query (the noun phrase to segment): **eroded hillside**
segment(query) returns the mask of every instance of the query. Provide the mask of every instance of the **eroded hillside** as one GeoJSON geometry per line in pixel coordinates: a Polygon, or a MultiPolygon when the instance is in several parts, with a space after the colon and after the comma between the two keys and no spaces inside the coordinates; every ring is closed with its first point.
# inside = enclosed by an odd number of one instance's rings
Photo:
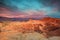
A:
{"type": "MultiPolygon", "coordinates": [[[[18,39],[18,40],[24,40],[24,38],[23,37],[25,37],[24,35],[26,35],[29,36],[31,34],[32,38],[29,39],[29,40],[32,39],[32,40],[40,40],[40,37],[42,37],[42,39],[44,39],[44,37],[50,37],[50,36],[60,36],[60,19],[56,19],[56,18],[50,18],[50,17],[39,20],[33,20],[31,19],[29,21],[22,21],[21,23],[20,21],[3,21],[3,22],[0,22],[0,34],[1,36],[0,36],[1,40],[15,40],[18,39]],[[9,39],[11,36],[12,38],[16,38],[16,39],[9,39]],[[35,38],[33,38],[34,36],[38,36],[38,37],[36,37],[36,39],[35,38]],[[22,37],[22,39],[19,38],[21,36],[22,37]],[[36,35],[33,34],[36,34],[36,35]],[[43,35],[41,36],[41,35],[43,35]],[[16,36],[18,36],[16,37],[16,36]],[[20,34],[21,34],[21,35],[20,34]],[[20,35],[20,36],[19,35],[20,35]],[[39,36],[38,35],[39,35],[39,36]],[[15,36],[15,37],[14,37],[15,36]]],[[[29,37],[27,37],[25,40],[28,40],[29,37]]],[[[46,39],[46,40],[48,40],[46,39]]]]}

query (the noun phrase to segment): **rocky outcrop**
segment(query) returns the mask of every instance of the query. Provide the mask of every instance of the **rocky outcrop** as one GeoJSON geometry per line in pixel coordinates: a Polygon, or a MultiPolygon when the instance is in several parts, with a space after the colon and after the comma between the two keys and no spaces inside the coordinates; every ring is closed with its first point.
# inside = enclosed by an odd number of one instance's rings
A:
{"type": "MultiPolygon", "coordinates": [[[[60,36],[60,19],[54,18],[53,18],[47,17],[49,18],[45,18],[40,21],[44,22],[45,26],[40,26],[40,29],[46,37],[53,36],[60,36]]],[[[42,25],[42,24],[41,23],[41,25],[42,25]]]]}

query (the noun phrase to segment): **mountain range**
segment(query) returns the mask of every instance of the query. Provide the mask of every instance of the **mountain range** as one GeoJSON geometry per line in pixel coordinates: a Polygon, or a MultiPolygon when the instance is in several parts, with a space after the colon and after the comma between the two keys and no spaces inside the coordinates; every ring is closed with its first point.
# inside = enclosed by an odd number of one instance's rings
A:
{"type": "MultiPolygon", "coordinates": [[[[30,19],[33,19],[33,20],[38,20],[39,18],[8,18],[8,17],[0,17],[0,21],[26,21],[30,19]]],[[[41,18],[40,19],[41,19],[41,18]]]]}

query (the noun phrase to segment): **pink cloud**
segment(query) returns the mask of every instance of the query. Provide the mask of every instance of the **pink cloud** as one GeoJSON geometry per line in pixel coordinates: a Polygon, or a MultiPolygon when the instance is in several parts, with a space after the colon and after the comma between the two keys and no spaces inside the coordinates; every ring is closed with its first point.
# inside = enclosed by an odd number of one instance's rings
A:
{"type": "Polygon", "coordinates": [[[0,16],[13,18],[14,17],[19,18],[17,17],[24,18],[38,18],[45,17],[45,12],[41,11],[32,11],[34,10],[31,11],[29,10],[25,12],[15,11],[13,12],[6,8],[0,8],[1,9],[0,16]]]}

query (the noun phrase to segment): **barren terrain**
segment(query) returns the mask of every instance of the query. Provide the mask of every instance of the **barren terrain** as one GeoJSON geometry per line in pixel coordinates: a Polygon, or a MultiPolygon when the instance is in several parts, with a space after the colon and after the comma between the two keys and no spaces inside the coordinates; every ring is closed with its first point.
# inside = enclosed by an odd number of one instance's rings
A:
{"type": "Polygon", "coordinates": [[[29,21],[21,21],[23,22],[19,21],[4,21],[0,22],[0,40],[60,40],[60,19],[48,18],[43,18],[45,19],[38,20],[34,20],[30,19],[29,21]]]}

